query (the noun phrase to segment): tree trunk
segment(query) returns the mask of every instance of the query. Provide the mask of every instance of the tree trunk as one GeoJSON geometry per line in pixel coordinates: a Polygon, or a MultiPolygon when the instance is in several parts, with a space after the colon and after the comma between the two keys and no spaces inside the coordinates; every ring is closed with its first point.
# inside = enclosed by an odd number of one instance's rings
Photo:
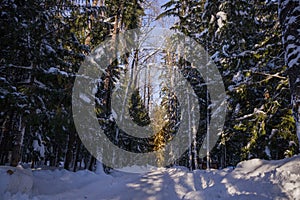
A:
{"type": "MultiPolygon", "coordinates": [[[[77,163],[79,159],[79,155],[81,150],[81,141],[78,135],[76,138],[76,152],[74,156],[73,171],[76,172],[77,168],[77,163]]],[[[80,163],[79,167],[81,167],[81,160],[80,163]]]]}
{"type": "Polygon", "coordinates": [[[11,119],[14,120],[14,121],[12,129],[13,133],[12,138],[13,136],[12,147],[12,157],[10,165],[16,167],[20,161],[21,159],[21,150],[25,129],[23,125],[22,118],[22,116],[17,117],[17,113],[15,113],[13,118],[11,119]]]}
{"type": "Polygon", "coordinates": [[[69,133],[69,138],[67,150],[64,164],[64,169],[69,170],[70,170],[71,166],[70,165],[73,159],[73,149],[75,141],[75,133],[71,133],[73,132],[69,133]]]}
{"type": "Polygon", "coordinates": [[[56,145],[55,154],[54,165],[57,167],[59,167],[60,163],[59,164],[60,161],[60,157],[59,159],[60,153],[60,148],[57,146],[56,145]]]}
{"type": "Polygon", "coordinates": [[[96,160],[91,154],[90,164],[89,162],[88,170],[93,171],[94,171],[94,168],[96,160]]]}
{"type": "Polygon", "coordinates": [[[101,162],[97,160],[96,163],[96,169],[95,173],[99,175],[104,175],[105,174],[103,164],[101,162]]]}
{"type": "Polygon", "coordinates": [[[299,143],[299,149],[300,147],[300,65],[300,31],[299,33],[300,27],[300,4],[299,0],[279,0],[279,12],[280,22],[282,27],[283,33],[282,39],[284,47],[285,53],[285,63],[287,67],[287,73],[289,77],[289,81],[291,94],[291,101],[293,112],[294,117],[296,124],[296,131],[299,143]]]}
{"type": "Polygon", "coordinates": [[[12,138],[10,134],[11,121],[11,117],[8,115],[4,122],[2,126],[2,139],[0,145],[0,165],[4,165],[8,162],[9,152],[11,141],[12,138]]]}

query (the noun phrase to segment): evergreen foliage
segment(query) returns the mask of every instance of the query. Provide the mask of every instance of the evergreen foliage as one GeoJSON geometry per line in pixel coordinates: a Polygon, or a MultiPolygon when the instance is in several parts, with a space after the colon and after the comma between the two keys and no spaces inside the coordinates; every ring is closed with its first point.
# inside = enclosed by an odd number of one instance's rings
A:
{"type": "Polygon", "coordinates": [[[223,166],[234,165],[241,160],[253,158],[277,159],[296,154],[297,150],[294,121],[291,116],[291,111],[288,85],[283,56],[284,52],[281,41],[281,32],[277,12],[278,4],[273,1],[260,2],[244,1],[196,1],[170,1],[164,5],[165,11],[160,17],[171,16],[178,18],[178,22],[174,24],[173,28],[178,30],[200,42],[209,53],[221,72],[228,96],[228,114],[224,129],[221,135],[220,142],[212,152],[212,158],[223,166]]]}
{"type": "MultiPolygon", "coordinates": [[[[20,162],[31,163],[32,167],[47,165],[75,171],[80,168],[94,170],[96,161],[85,148],[81,142],[73,123],[71,95],[76,73],[85,57],[104,40],[108,38],[114,39],[117,33],[141,27],[145,11],[145,2],[140,0],[102,1],[33,0],[21,1],[2,0],[0,4],[0,111],[0,163],[15,166],[20,162]]],[[[164,10],[157,18],[173,17],[178,21],[171,27],[194,39],[204,47],[218,67],[226,87],[228,108],[224,129],[219,131],[220,138],[210,155],[210,162],[218,163],[220,167],[235,165],[240,161],[253,158],[278,159],[299,153],[299,144],[295,132],[299,130],[299,79],[299,34],[297,20],[299,16],[299,5],[293,1],[265,1],[209,0],[203,1],[187,0],[177,1],[171,0],[163,5],[164,10]]],[[[100,126],[105,130],[108,140],[122,149],[137,153],[157,152],[157,161],[159,165],[165,164],[164,146],[174,138],[180,125],[181,105],[170,87],[160,85],[161,104],[151,105],[151,81],[149,76],[143,88],[137,85],[138,74],[133,74],[127,85],[135,89],[128,100],[130,119],[139,126],[151,126],[154,134],[148,138],[134,137],[120,128],[113,117],[111,102],[112,93],[121,77],[139,70],[138,65],[142,63],[143,53],[148,54],[147,50],[133,50],[133,52],[119,57],[110,63],[102,77],[100,77],[96,97],[96,112],[100,126]]],[[[191,136],[191,147],[173,164],[186,166],[191,169],[204,168],[205,158],[200,158],[198,152],[202,145],[211,116],[209,107],[210,103],[206,82],[196,70],[183,58],[164,50],[158,57],[169,67],[166,74],[162,74],[160,78],[169,78],[175,65],[192,88],[198,99],[200,118],[197,133],[191,136]]],[[[121,92],[125,93],[127,87],[120,87],[121,92]]],[[[172,86],[181,84],[173,80],[172,86]]],[[[116,101],[123,102],[123,98],[116,101]]],[[[177,147],[172,147],[175,152],[177,147]]]]}

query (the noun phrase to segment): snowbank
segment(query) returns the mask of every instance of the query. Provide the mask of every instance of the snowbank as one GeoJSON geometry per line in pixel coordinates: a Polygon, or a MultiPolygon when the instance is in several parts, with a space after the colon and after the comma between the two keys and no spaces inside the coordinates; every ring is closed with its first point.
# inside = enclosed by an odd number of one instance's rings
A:
{"type": "MultiPolygon", "coordinates": [[[[194,191],[187,194],[184,199],[198,200],[219,199],[225,200],[238,199],[245,200],[249,199],[270,200],[284,200],[282,199],[300,200],[300,156],[294,156],[296,157],[275,161],[268,161],[257,159],[241,162],[231,173],[223,174],[219,172],[210,179],[213,183],[208,187],[198,191],[194,191]],[[218,179],[217,183],[213,182],[218,179]]],[[[208,181],[207,177],[205,181],[208,181]]]]}
{"type": "Polygon", "coordinates": [[[24,169],[21,167],[17,167],[1,166],[0,169],[0,197],[6,193],[16,194],[17,193],[27,193],[31,192],[33,184],[33,177],[32,173],[30,169],[24,169]]]}
{"type": "Polygon", "coordinates": [[[234,200],[238,199],[245,200],[249,199],[262,200],[300,200],[300,155],[295,157],[277,161],[268,161],[256,159],[242,162],[234,169],[214,170],[208,171],[198,170],[191,172],[182,167],[171,168],[167,169],[159,168],[147,173],[137,174],[127,173],[113,170],[111,175],[98,174],[88,171],[71,172],[64,170],[35,170],[31,171],[20,168],[4,167],[0,167],[0,199],[11,199],[24,200],[31,199],[36,200],[75,199],[109,200],[113,199],[124,200],[141,200],[145,199],[158,200],[174,200],[178,199],[201,200],[213,200],[217,199],[234,200]]]}

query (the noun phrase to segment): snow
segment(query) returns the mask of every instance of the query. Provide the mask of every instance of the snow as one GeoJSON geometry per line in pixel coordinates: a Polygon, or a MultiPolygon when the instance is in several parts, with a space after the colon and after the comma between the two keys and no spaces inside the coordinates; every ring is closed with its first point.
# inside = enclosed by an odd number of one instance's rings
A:
{"type": "Polygon", "coordinates": [[[153,171],[139,174],[135,173],[128,173],[114,170],[108,175],[102,173],[98,174],[85,170],[76,172],[72,172],[65,170],[34,170],[4,166],[0,166],[0,199],[6,200],[11,199],[26,200],[31,199],[35,200],[70,199],[116,199],[121,200],[130,199],[169,200],[183,199],[198,200],[223,199],[221,200],[250,199],[267,200],[276,199],[280,200],[289,199],[300,200],[300,156],[294,156],[294,157],[276,161],[268,161],[257,159],[240,162],[235,169],[229,168],[221,170],[212,170],[206,171],[202,170],[188,171],[185,167],[161,168],[153,168],[153,171]]]}
{"type": "MultiPolygon", "coordinates": [[[[299,118],[296,122],[296,132],[299,143],[300,143],[300,125],[299,118]]],[[[298,107],[298,113],[300,113],[300,107],[298,107]]]]}
{"type": "Polygon", "coordinates": [[[241,82],[244,78],[244,77],[241,71],[239,71],[233,76],[232,81],[232,82],[237,83],[241,82]]]}
{"type": "Polygon", "coordinates": [[[268,146],[265,147],[265,152],[269,159],[270,157],[271,159],[271,154],[270,150],[268,146]]]}
{"type": "Polygon", "coordinates": [[[208,29],[207,28],[205,29],[200,33],[199,34],[195,34],[196,39],[197,38],[201,38],[206,34],[208,33],[208,29]]]}
{"type": "Polygon", "coordinates": [[[295,58],[291,60],[289,60],[288,66],[290,67],[294,66],[298,64],[300,59],[300,46],[296,47],[294,46],[296,45],[288,45],[287,49],[288,51],[292,51],[292,53],[287,54],[288,58],[290,58],[292,56],[297,55],[296,58],[295,58]]]}
{"type": "Polygon", "coordinates": [[[15,167],[17,168],[6,166],[1,166],[0,171],[0,178],[1,176],[0,183],[0,200],[2,195],[3,197],[5,193],[9,193],[13,194],[20,193],[28,193],[32,190],[33,182],[33,178],[32,171],[29,169],[24,169],[20,167],[15,167]]]}
{"type": "Polygon", "coordinates": [[[229,55],[226,51],[229,47],[229,45],[224,45],[222,48],[222,50],[223,54],[227,57],[229,57],[229,55]]]}
{"type": "Polygon", "coordinates": [[[291,40],[295,40],[295,37],[293,35],[289,35],[286,40],[288,41],[291,40]]]}
{"type": "Polygon", "coordinates": [[[84,93],[80,93],[79,95],[80,99],[81,99],[88,104],[92,103],[91,102],[91,99],[85,94],[84,93]]]}
{"type": "Polygon", "coordinates": [[[228,85],[228,90],[231,92],[233,92],[235,88],[235,86],[234,85],[230,85],[229,87],[228,85]]]}
{"type": "Polygon", "coordinates": [[[234,114],[238,114],[240,110],[240,106],[241,108],[240,103],[238,103],[235,108],[234,113],[234,114]]]}
{"type": "Polygon", "coordinates": [[[45,47],[48,54],[55,54],[56,52],[50,45],[46,44],[45,43],[45,47]]]}
{"type": "Polygon", "coordinates": [[[225,12],[221,11],[220,11],[216,14],[218,21],[217,19],[217,23],[219,28],[218,30],[222,28],[225,24],[224,22],[226,22],[227,18],[227,16],[225,12]]]}
{"type": "Polygon", "coordinates": [[[296,16],[293,16],[289,18],[288,23],[288,24],[292,24],[296,22],[297,18],[296,16]]]}
{"type": "Polygon", "coordinates": [[[51,74],[60,74],[60,75],[68,77],[70,75],[68,73],[57,68],[53,67],[52,67],[47,70],[49,71],[46,71],[46,73],[51,74]]]}

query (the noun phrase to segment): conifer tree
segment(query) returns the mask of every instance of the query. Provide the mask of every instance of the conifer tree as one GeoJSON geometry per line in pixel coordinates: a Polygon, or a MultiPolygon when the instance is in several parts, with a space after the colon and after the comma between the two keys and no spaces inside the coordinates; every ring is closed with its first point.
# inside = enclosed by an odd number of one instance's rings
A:
{"type": "Polygon", "coordinates": [[[291,102],[293,110],[293,115],[296,123],[296,132],[298,139],[300,149],[300,74],[299,70],[300,56],[299,24],[300,16],[300,5],[299,1],[289,0],[279,0],[279,9],[280,21],[282,28],[283,34],[282,38],[284,47],[285,55],[285,63],[287,67],[287,73],[289,76],[289,82],[291,93],[291,102]]]}

